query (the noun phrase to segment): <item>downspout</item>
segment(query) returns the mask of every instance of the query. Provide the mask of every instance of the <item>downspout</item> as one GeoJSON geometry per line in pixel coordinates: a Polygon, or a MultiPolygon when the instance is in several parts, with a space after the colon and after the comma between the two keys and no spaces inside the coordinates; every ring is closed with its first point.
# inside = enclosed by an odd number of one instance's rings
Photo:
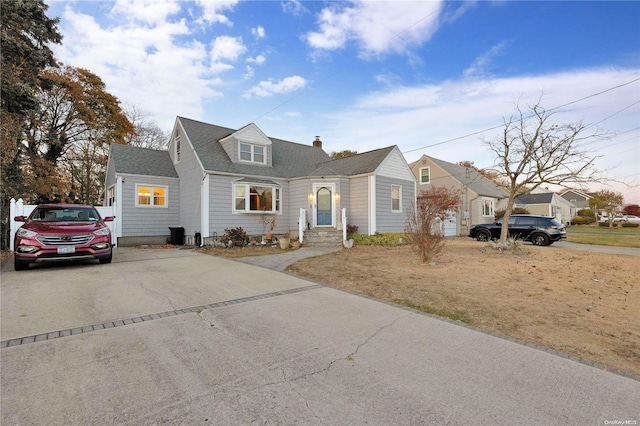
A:
{"type": "Polygon", "coordinates": [[[116,182],[116,190],[115,188],[116,196],[115,205],[116,209],[115,216],[115,229],[116,245],[119,238],[122,237],[122,227],[123,217],[122,213],[123,205],[123,189],[124,179],[122,176],[118,176],[116,182]]]}
{"type": "Polygon", "coordinates": [[[368,178],[369,184],[369,235],[375,235],[377,227],[376,226],[376,176],[371,174],[368,178]]]}
{"type": "Polygon", "coordinates": [[[210,192],[209,193],[210,185],[210,175],[206,172],[201,183],[201,221],[200,225],[201,233],[200,246],[203,246],[205,239],[209,237],[210,233],[209,225],[210,207],[209,202],[210,202],[209,198],[210,192]]]}

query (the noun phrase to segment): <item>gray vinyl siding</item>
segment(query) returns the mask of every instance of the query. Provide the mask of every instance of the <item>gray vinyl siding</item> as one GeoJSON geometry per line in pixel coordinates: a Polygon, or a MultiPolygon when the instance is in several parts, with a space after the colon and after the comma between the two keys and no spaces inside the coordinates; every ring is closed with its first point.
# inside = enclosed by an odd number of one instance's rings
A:
{"type": "Polygon", "coordinates": [[[396,146],[389,154],[379,167],[375,171],[376,176],[382,176],[405,180],[410,180],[415,179],[404,158],[396,146]]]}
{"type": "MultiPolygon", "coordinates": [[[[209,195],[210,209],[209,222],[211,237],[215,232],[217,236],[223,235],[226,228],[231,228],[242,227],[249,235],[261,235],[263,230],[262,226],[260,213],[233,213],[234,196],[233,189],[233,183],[242,178],[238,177],[217,175],[210,175],[209,182],[209,195]]],[[[275,214],[276,220],[276,227],[273,232],[276,234],[282,234],[290,231],[289,227],[290,219],[288,205],[289,191],[288,182],[275,179],[273,181],[279,184],[281,189],[281,214],[275,214]]]]}
{"type": "Polygon", "coordinates": [[[342,220],[341,217],[341,209],[346,207],[347,223],[342,225],[345,226],[351,223],[351,201],[350,180],[345,178],[339,180],[337,187],[337,191],[340,195],[340,200],[336,206],[338,217],[338,222],[342,220]]]}
{"type": "Polygon", "coordinates": [[[121,237],[159,236],[170,235],[169,227],[180,226],[179,179],[145,176],[125,176],[122,188],[122,233],[121,237]],[[155,186],[167,186],[168,203],[166,208],[158,207],[136,207],[136,185],[155,186]]]}
{"type": "Polygon", "coordinates": [[[376,176],[376,231],[381,233],[388,232],[404,232],[408,216],[414,207],[416,197],[414,187],[414,182],[400,179],[396,179],[384,176],[376,176]],[[401,201],[402,211],[398,212],[392,211],[392,203],[391,192],[394,185],[402,187],[401,201]]]}
{"type": "MultiPolygon", "coordinates": [[[[297,180],[290,182],[289,187],[290,195],[288,198],[289,203],[285,203],[288,207],[288,211],[290,212],[289,227],[292,231],[298,230],[298,221],[300,209],[305,209],[307,222],[312,224],[311,211],[309,208],[308,194],[312,191],[312,180],[305,179],[303,180],[297,180]]],[[[307,226],[305,222],[305,230],[307,226]]]]}
{"type": "MultiPolygon", "coordinates": [[[[204,174],[201,167],[187,138],[180,129],[181,137],[181,155],[180,161],[176,163],[174,157],[174,166],[180,178],[180,217],[181,221],[180,226],[185,227],[185,235],[192,236],[197,232],[201,232],[201,185],[204,174]]],[[[170,147],[170,153],[174,153],[172,147],[170,147]]]]}
{"type": "Polygon", "coordinates": [[[368,207],[369,203],[369,187],[368,180],[369,176],[363,176],[354,178],[350,179],[349,198],[349,207],[347,212],[348,218],[348,224],[352,224],[358,226],[358,233],[367,234],[369,223],[368,207]]]}
{"type": "Polygon", "coordinates": [[[107,191],[110,187],[116,184],[115,165],[110,156],[109,157],[105,179],[105,186],[103,196],[103,205],[106,206],[108,202],[107,191]]]}

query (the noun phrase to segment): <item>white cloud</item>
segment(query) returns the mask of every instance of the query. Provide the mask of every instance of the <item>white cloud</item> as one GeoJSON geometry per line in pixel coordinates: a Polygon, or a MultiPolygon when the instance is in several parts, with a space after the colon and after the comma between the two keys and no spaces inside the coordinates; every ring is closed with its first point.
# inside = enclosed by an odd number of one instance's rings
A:
{"type": "Polygon", "coordinates": [[[261,39],[265,37],[266,36],[264,28],[261,26],[256,27],[258,28],[253,28],[251,29],[252,35],[254,35],[257,39],[261,39]]]}
{"type": "Polygon", "coordinates": [[[251,79],[254,76],[255,72],[252,66],[246,66],[246,71],[243,75],[243,78],[249,80],[247,79],[251,79]]]}
{"type": "Polygon", "coordinates": [[[220,13],[221,11],[230,10],[237,4],[239,0],[218,0],[214,1],[208,0],[195,0],[195,3],[200,6],[203,10],[201,17],[196,21],[202,23],[210,23],[208,24],[220,23],[228,25],[232,25],[232,23],[227,16],[220,13]]]}
{"type": "Polygon", "coordinates": [[[243,95],[243,97],[249,98],[253,96],[264,97],[272,96],[274,94],[280,94],[287,93],[304,88],[306,84],[306,80],[299,76],[291,76],[283,79],[278,82],[271,80],[262,81],[257,85],[246,91],[243,95]]]}
{"type": "MultiPolygon", "coordinates": [[[[166,130],[172,127],[177,112],[182,115],[198,118],[203,115],[203,100],[223,96],[215,88],[221,81],[211,78],[206,58],[208,57],[205,45],[196,41],[177,44],[175,39],[191,33],[185,21],[148,23],[138,25],[127,22],[114,26],[100,25],[92,16],[76,13],[69,5],[62,16],[61,29],[64,36],[64,44],[52,46],[57,58],[66,64],[85,68],[97,75],[106,83],[108,91],[124,102],[136,104],[153,114],[161,128],[166,130]]],[[[119,13],[130,3],[118,3],[119,13]]]]}
{"type": "Polygon", "coordinates": [[[300,0],[286,0],[281,2],[281,5],[284,12],[289,13],[295,16],[298,16],[308,12],[309,11],[305,8],[300,0]]]}
{"type": "Polygon", "coordinates": [[[507,43],[503,42],[492,47],[489,51],[475,59],[471,66],[464,71],[463,74],[466,77],[481,77],[488,73],[488,69],[491,65],[493,58],[499,55],[505,47],[507,43]]]}
{"type": "Polygon", "coordinates": [[[168,16],[178,13],[180,10],[180,5],[178,0],[117,0],[111,10],[111,14],[122,16],[132,20],[153,24],[164,22],[168,16]]]}
{"type": "Polygon", "coordinates": [[[322,10],[318,16],[319,31],[306,33],[305,38],[311,47],[322,50],[332,50],[344,48],[350,40],[358,44],[361,56],[368,57],[392,52],[405,53],[412,47],[420,45],[430,39],[437,29],[438,25],[438,19],[442,6],[441,1],[414,2],[361,1],[355,1],[348,6],[332,4],[322,10]]]}
{"type": "Polygon", "coordinates": [[[246,48],[242,42],[242,37],[219,36],[212,42],[211,53],[211,60],[214,62],[225,60],[235,61],[241,55],[246,51],[246,48]]]}
{"type": "Polygon", "coordinates": [[[249,63],[253,63],[257,65],[263,65],[266,61],[266,57],[262,55],[259,55],[254,58],[250,57],[246,59],[246,62],[249,63]]]}
{"type": "MultiPolygon", "coordinates": [[[[548,109],[567,104],[640,77],[640,69],[594,69],[553,74],[480,80],[463,78],[435,84],[412,87],[396,87],[367,95],[345,110],[338,110],[327,117],[326,129],[322,130],[327,150],[341,150],[347,148],[362,152],[381,147],[397,144],[404,153],[408,162],[414,161],[424,154],[452,162],[470,160],[480,167],[487,167],[493,164],[493,159],[481,139],[489,140],[499,135],[501,128],[473,134],[503,124],[502,118],[514,114],[514,103],[520,101],[522,106],[533,103],[542,95],[542,105],[548,109]]],[[[621,179],[628,183],[639,182],[640,141],[638,92],[640,81],[564,107],[554,112],[553,120],[563,123],[582,121],[587,124],[602,122],[596,127],[604,131],[618,132],[631,131],[608,140],[588,140],[581,146],[595,155],[604,155],[597,163],[599,170],[610,170],[606,175],[611,179],[621,179]],[[607,118],[627,107],[625,111],[607,118]]],[[[624,192],[628,200],[635,196],[623,185],[614,185],[618,191],[624,192]]],[[[636,188],[635,197],[640,195],[636,188]]]]}

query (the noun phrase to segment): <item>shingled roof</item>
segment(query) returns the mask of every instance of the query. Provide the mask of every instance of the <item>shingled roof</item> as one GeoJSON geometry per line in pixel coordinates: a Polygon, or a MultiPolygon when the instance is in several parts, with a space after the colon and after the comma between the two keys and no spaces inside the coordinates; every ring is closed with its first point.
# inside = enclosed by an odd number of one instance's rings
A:
{"type": "Polygon", "coordinates": [[[218,141],[234,133],[236,130],[197,121],[182,117],[178,117],[202,164],[206,171],[233,173],[245,175],[278,177],[283,178],[289,178],[311,176],[355,175],[373,172],[394,147],[383,148],[349,157],[334,160],[320,148],[269,137],[272,143],[272,168],[263,166],[232,162],[223,147],[218,141]]]}
{"type": "Polygon", "coordinates": [[[201,122],[182,117],[178,117],[204,168],[208,171],[234,173],[245,175],[266,176],[288,178],[308,175],[320,163],[330,160],[329,156],[322,150],[309,145],[305,145],[274,138],[269,138],[272,143],[272,167],[267,167],[242,163],[233,163],[219,141],[233,133],[237,130],[201,122]]]}
{"type": "Polygon", "coordinates": [[[111,144],[110,149],[110,154],[114,164],[116,173],[125,174],[135,174],[152,176],[173,177],[178,177],[178,175],[167,150],[162,150],[164,151],[145,148],[141,148],[128,145],[116,144],[111,144]]]}
{"type": "MultiPolygon", "coordinates": [[[[180,122],[206,172],[219,172],[250,176],[256,176],[270,178],[286,178],[325,176],[352,176],[374,172],[395,147],[391,146],[339,159],[333,159],[320,148],[269,137],[271,142],[272,162],[271,167],[244,163],[232,162],[220,141],[238,130],[206,123],[178,116],[180,122]]],[[[168,152],[122,145],[112,144],[111,153],[118,173],[125,173],[156,176],[178,177],[168,152]]]]}
{"type": "Polygon", "coordinates": [[[481,174],[472,168],[451,163],[424,155],[434,163],[440,167],[451,176],[479,195],[492,197],[501,199],[501,198],[508,198],[508,193],[503,189],[498,186],[492,181],[481,174]]]}
{"type": "Polygon", "coordinates": [[[550,192],[544,193],[526,194],[516,197],[515,202],[518,204],[550,204],[553,200],[554,193],[550,192]]]}

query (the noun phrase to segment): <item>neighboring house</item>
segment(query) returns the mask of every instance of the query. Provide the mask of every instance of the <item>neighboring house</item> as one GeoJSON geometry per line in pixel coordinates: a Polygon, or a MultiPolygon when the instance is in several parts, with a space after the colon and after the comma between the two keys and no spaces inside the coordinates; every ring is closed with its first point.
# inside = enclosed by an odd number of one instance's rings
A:
{"type": "Polygon", "coordinates": [[[106,205],[115,204],[121,219],[121,227],[118,239],[120,245],[166,242],[170,227],[184,227],[187,242],[193,243],[195,234],[200,234],[205,244],[215,236],[222,237],[226,228],[241,227],[251,235],[259,235],[264,231],[262,220],[265,215],[276,218],[274,233],[298,235],[301,210],[305,211],[307,229],[342,229],[341,210],[346,208],[347,222],[357,226],[360,233],[373,234],[377,232],[402,232],[416,197],[416,180],[397,145],[334,160],[324,151],[318,136],[310,146],[268,137],[253,123],[238,130],[226,128],[177,116],[167,152],[113,144],[110,151],[106,180],[106,205]]]}
{"type": "Polygon", "coordinates": [[[488,223],[495,221],[495,211],[506,207],[507,192],[490,180],[472,168],[454,164],[424,155],[420,159],[410,165],[412,171],[418,181],[418,193],[433,187],[446,187],[460,192],[462,201],[456,213],[452,229],[455,224],[455,235],[467,235],[471,224],[488,223]]]}
{"type": "Polygon", "coordinates": [[[569,225],[577,213],[577,207],[572,203],[554,192],[542,192],[520,195],[515,200],[515,207],[519,207],[527,209],[531,214],[547,216],[553,217],[565,225],[569,225]]]}
{"type": "Polygon", "coordinates": [[[571,203],[579,209],[590,209],[589,200],[593,197],[586,193],[576,190],[572,189],[568,189],[560,193],[560,196],[571,203]]]}

